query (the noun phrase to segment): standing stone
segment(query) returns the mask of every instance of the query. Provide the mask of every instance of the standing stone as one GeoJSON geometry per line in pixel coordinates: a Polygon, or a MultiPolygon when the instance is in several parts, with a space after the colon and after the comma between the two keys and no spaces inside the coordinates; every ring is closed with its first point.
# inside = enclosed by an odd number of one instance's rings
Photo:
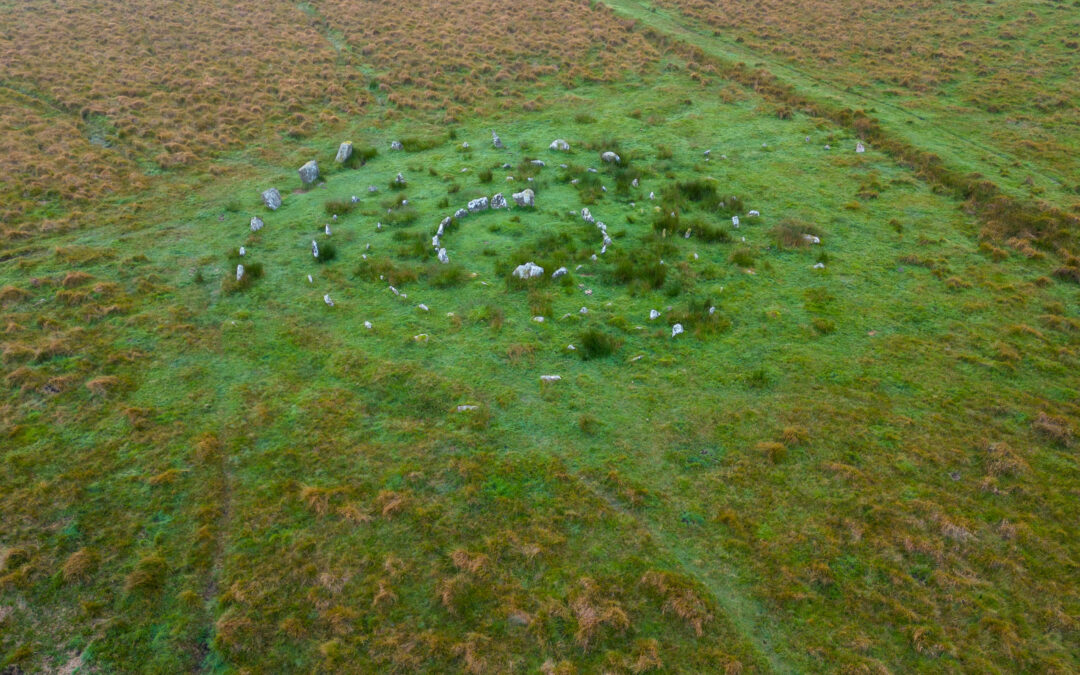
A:
{"type": "Polygon", "coordinates": [[[535,194],[532,189],[527,189],[521,192],[512,194],[512,198],[517,206],[528,207],[533,207],[535,204],[535,194]]]}
{"type": "Polygon", "coordinates": [[[651,309],[649,315],[649,319],[652,320],[659,318],[660,314],[657,310],[653,309],[651,309]]]}
{"type": "Polygon", "coordinates": [[[319,256],[319,251],[317,243],[315,240],[312,240],[312,251],[313,257],[317,259],[319,256]]]}
{"type": "Polygon", "coordinates": [[[737,216],[733,216],[732,219],[732,223],[735,228],[738,228],[740,224],[739,217],[737,216]]]}
{"type": "Polygon", "coordinates": [[[557,151],[570,151],[570,146],[568,142],[563,139],[556,139],[550,144],[549,149],[557,151]]]}
{"type": "Polygon", "coordinates": [[[680,334],[684,333],[684,329],[682,325],[677,323],[672,326],[672,336],[673,338],[680,334]]]}
{"type": "Polygon", "coordinates": [[[334,162],[341,163],[347,162],[352,157],[353,151],[353,146],[351,142],[345,141],[340,144],[334,162]]]}
{"type": "Polygon", "coordinates": [[[244,274],[244,266],[238,263],[236,273],[236,281],[239,282],[242,278],[244,274]]]}
{"type": "Polygon", "coordinates": [[[319,177],[319,170],[317,164],[314,160],[311,160],[298,169],[298,173],[304,185],[312,185],[319,177]]]}
{"type": "Polygon", "coordinates": [[[504,146],[500,138],[494,130],[492,130],[492,140],[493,146],[497,149],[503,149],[504,146]]]}
{"type": "Polygon", "coordinates": [[[862,142],[858,142],[856,148],[856,153],[860,154],[865,152],[865,147],[862,142]]]}
{"type": "Polygon", "coordinates": [[[467,207],[469,212],[474,213],[485,210],[489,208],[489,201],[487,197],[482,197],[475,199],[468,202],[467,207]]]}
{"type": "Polygon", "coordinates": [[[454,214],[454,218],[459,220],[467,216],[470,212],[465,209],[458,209],[454,214]]]}
{"type": "Polygon", "coordinates": [[[438,258],[439,262],[445,264],[449,263],[448,255],[445,248],[440,248],[438,251],[438,258]]]}
{"type": "Polygon", "coordinates": [[[333,308],[334,304],[329,294],[324,294],[324,303],[333,308]]]}
{"type": "Polygon", "coordinates": [[[492,197],[490,205],[492,209],[498,209],[507,208],[508,205],[506,200],[502,193],[498,193],[492,197]]]}
{"type": "Polygon", "coordinates": [[[262,198],[265,205],[271,210],[277,210],[282,204],[282,199],[279,191],[275,188],[266,189],[262,194],[262,198]]]}
{"type": "Polygon", "coordinates": [[[258,217],[256,216],[251,218],[250,223],[250,229],[252,232],[256,232],[263,228],[264,222],[258,217]]]}
{"type": "Polygon", "coordinates": [[[244,246],[239,247],[239,256],[241,257],[245,257],[246,255],[246,250],[244,246]]]}

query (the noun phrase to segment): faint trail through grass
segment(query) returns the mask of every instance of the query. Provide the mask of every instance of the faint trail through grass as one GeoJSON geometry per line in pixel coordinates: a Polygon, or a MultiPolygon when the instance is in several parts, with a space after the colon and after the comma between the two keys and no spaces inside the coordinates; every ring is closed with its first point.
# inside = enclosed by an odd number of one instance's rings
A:
{"type": "MultiPolygon", "coordinates": [[[[875,116],[894,133],[922,148],[942,155],[950,165],[961,167],[966,171],[976,171],[989,175],[998,171],[1005,165],[1022,166],[1025,171],[1037,175],[1059,187],[1065,186],[1065,180],[999,149],[987,146],[946,128],[933,118],[920,115],[898,105],[841,87],[796,67],[746,48],[733,41],[692,25],[691,20],[636,0],[601,0],[610,8],[672,38],[701,49],[711,56],[733,62],[744,62],[765,68],[804,95],[826,99],[847,108],[858,109],[869,103],[888,109],[875,111],[875,116]],[[992,154],[1004,162],[999,166],[989,165],[971,155],[971,148],[992,154]],[[952,145],[942,145],[941,135],[953,140],[952,145]],[[920,128],[911,128],[915,120],[921,123],[920,128]]],[[[1007,185],[999,185],[1004,191],[1016,192],[1007,185]]]]}
{"type": "Polygon", "coordinates": [[[687,575],[693,577],[707,589],[726,616],[763,660],[767,661],[774,673],[794,673],[800,671],[773,647],[778,639],[772,628],[774,622],[761,605],[750,597],[749,592],[734,574],[722,575],[719,570],[707,568],[695,561],[691,552],[686,549],[679,534],[666,530],[663,526],[627,509],[600,487],[575,471],[574,476],[590,493],[607,504],[610,508],[633,521],[659,545],[687,575]]]}

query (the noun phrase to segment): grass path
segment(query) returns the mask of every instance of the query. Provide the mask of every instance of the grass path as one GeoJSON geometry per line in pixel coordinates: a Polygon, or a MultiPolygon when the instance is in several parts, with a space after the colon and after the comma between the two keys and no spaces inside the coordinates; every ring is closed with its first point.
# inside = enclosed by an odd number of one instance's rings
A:
{"type": "MultiPolygon", "coordinates": [[[[876,106],[873,114],[887,130],[906,141],[940,156],[949,166],[964,172],[979,172],[994,180],[1002,190],[1015,196],[1027,196],[1023,188],[997,179],[1005,168],[1014,167],[1041,178],[1052,186],[1053,195],[1044,195],[1065,204],[1064,179],[1041,168],[994,147],[988,146],[949,128],[949,122],[934,115],[919,115],[902,106],[839,86],[768,55],[751,50],[729,38],[714,35],[712,31],[694,25],[692,20],[651,5],[641,0],[600,0],[617,13],[636,20],[672,38],[701,49],[710,56],[731,62],[744,62],[754,67],[763,67],[804,96],[829,102],[843,108],[864,109],[870,105],[876,106]]],[[[963,125],[968,128],[973,121],[964,118],[963,125]]]]}
{"type": "Polygon", "coordinates": [[[686,539],[664,528],[661,524],[628,510],[602,488],[579,473],[575,473],[576,480],[592,494],[624,517],[631,520],[651,537],[672,559],[684,573],[700,582],[710,593],[727,618],[775,673],[794,673],[800,670],[775,649],[778,638],[773,619],[734,573],[726,574],[724,570],[706,567],[685,545],[686,539]]]}

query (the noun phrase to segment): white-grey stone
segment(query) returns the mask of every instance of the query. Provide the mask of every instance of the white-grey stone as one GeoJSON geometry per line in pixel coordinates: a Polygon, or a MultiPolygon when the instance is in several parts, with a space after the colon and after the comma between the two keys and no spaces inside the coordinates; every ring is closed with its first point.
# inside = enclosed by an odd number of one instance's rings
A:
{"type": "Polygon", "coordinates": [[[445,248],[440,248],[438,251],[438,258],[439,262],[445,264],[449,262],[448,254],[445,248]]]}
{"type": "Polygon", "coordinates": [[[492,130],[492,142],[493,146],[497,149],[503,149],[504,147],[502,142],[500,138],[494,130],[492,130]]]}
{"type": "Polygon", "coordinates": [[[476,405],[463,404],[465,405],[458,405],[456,409],[457,412],[464,412],[476,410],[480,407],[476,405]]]}
{"type": "Polygon", "coordinates": [[[560,381],[562,378],[558,375],[541,375],[540,378],[542,382],[553,382],[560,381]]]}
{"type": "Polygon", "coordinates": [[[498,209],[507,208],[508,205],[506,200],[502,193],[498,193],[492,197],[490,205],[492,209],[498,209]]]}
{"type": "Polygon", "coordinates": [[[553,279],[559,278],[564,275],[568,273],[567,267],[559,267],[552,275],[553,279]]]}
{"type": "Polygon", "coordinates": [[[545,167],[546,163],[542,160],[536,159],[529,162],[533,165],[539,167],[545,167]]]}
{"type": "Polygon", "coordinates": [[[825,268],[825,264],[821,262],[817,262],[813,267],[813,269],[823,269],[825,268]]]}
{"type": "Polygon", "coordinates": [[[422,311],[426,312],[430,311],[427,305],[425,304],[421,303],[418,305],[418,309],[422,310],[422,311]]]}
{"type": "Polygon", "coordinates": [[[306,185],[312,185],[319,177],[319,170],[315,160],[311,160],[298,169],[298,173],[302,181],[306,185]]]}
{"type": "Polygon", "coordinates": [[[650,192],[649,197],[650,200],[653,200],[655,196],[655,194],[654,192],[650,192]]]}
{"type": "Polygon", "coordinates": [[[436,235],[432,237],[432,247],[438,249],[440,246],[440,240],[438,235],[436,235]]]}
{"type": "Polygon", "coordinates": [[[583,208],[581,214],[582,219],[587,223],[592,224],[596,222],[589,209],[587,208],[583,208]]]}
{"type": "Polygon", "coordinates": [[[557,151],[569,151],[570,147],[569,143],[563,139],[556,139],[549,145],[549,149],[557,151]]]}
{"type": "Polygon", "coordinates": [[[244,246],[239,247],[239,256],[243,257],[246,255],[246,251],[244,246]]]}
{"type": "Polygon", "coordinates": [[[359,196],[353,195],[350,201],[354,204],[359,202],[360,200],[359,196]]]}
{"type": "Polygon", "coordinates": [[[513,273],[514,276],[521,279],[529,279],[544,275],[544,269],[530,261],[516,267],[513,273]]]}
{"type": "Polygon", "coordinates": [[[324,301],[328,306],[333,307],[334,303],[329,294],[324,294],[324,301]]]}
{"type": "Polygon", "coordinates": [[[587,167],[587,172],[596,173],[598,173],[598,170],[594,168],[590,167],[588,169],[587,167]]]}
{"type": "Polygon", "coordinates": [[[271,210],[277,210],[282,204],[282,199],[279,191],[275,188],[269,188],[262,193],[262,198],[265,205],[271,210]]]}
{"type": "Polygon", "coordinates": [[[394,180],[395,185],[403,186],[406,185],[406,180],[401,172],[398,172],[394,180]]]}
{"type": "Polygon", "coordinates": [[[467,216],[470,213],[465,209],[458,209],[454,214],[454,218],[459,220],[467,216]]]}
{"type": "Polygon", "coordinates": [[[353,144],[348,141],[340,143],[334,162],[341,163],[348,161],[351,157],[353,153],[353,144]]]}
{"type": "Polygon", "coordinates": [[[748,217],[759,217],[760,215],[759,211],[755,210],[751,210],[747,213],[748,217]]]}
{"type": "Polygon", "coordinates": [[[803,239],[808,243],[813,245],[820,244],[820,238],[814,235],[808,234],[804,234],[803,239]]]}
{"type": "Polygon", "coordinates": [[[610,151],[602,153],[601,157],[602,161],[609,163],[619,163],[621,159],[618,154],[610,151]]]}
{"type": "Polygon", "coordinates": [[[238,263],[236,271],[236,281],[239,282],[242,278],[244,274],[244,266],[238,263]]]}
{"type": "Polygon", "coordinates": [[[858,142],[856,146],[856,153],[860,153],[860,154],[865,152],[865,147],[862,142],[858,142]]]}
{"type": "Polygon", "coordinates": [[[635,177],[632,181],[632,186],[635,188],[639,187],[639,179],[635,177]]]}
{"type": "Polygon", "coordinates": [[[584,315],[588,314],[588,310],[587,307],[582,306],[584,307],[580,307],[579,314],[584,315]]]}
{"type": "Polygon", "coordinates": [[[649,319],[652,320],[658,319],[660,315],[659,311],[655,310],[656,309],[651,309],[649,315],[649,319]]]}
{"type": "Polygon", "coordinates": [[[401,142],[396,140],[391,142],[391,149],[394,150],[403,150],[403,146],[401,142]]]}
{"type": "Polygon", "coordinates": [[[740,224],[739,217],[737,216],[733,216],[732,219],[732,223],[734,227],[738,228],[740,224]]]}
{"type": "Polygon", "coordinates": [[[533,317],[533,321],[539,323],[543,323],[544,321],[544,317],[539,315],[533,317]]]}
{"type": "Polygon", "coordinates": [[[369,321],[364,321],[363,325],[366,329],[371,330],[373,327],[372,323],[369,321]]]}
{"type": "Polygon", "coordinates": [[[308,274],[307,277],[309,283],[313,283],[313,280],[312,275],[308,274]]]}
{"type": "Polygon", "coordinates": [[[467,205],[468,211],[472,213],[480,212],[489,208],[489,201],[487,197],[481,197],[476,199],[469,201],[467,205]]]}
{"type": "Polygon", "coordinates": [[[469,143],[467,141],[462,143],[462,149],[465,150],[469,149],[470,147],[469,143]]]}
{"type": "Polygon", "coordinates": [[[250,229],[252,232],[256,232],[264,227],[264,222],[257,216],[253,216],[250,221],[250,229]]]}
{"type": "Polygon", "coordinates": [[[325,224],[324,227],[324,232],[326,236],[330,236],[331,234],[331,229],[329,225],[330,224],[325,224]]]}
{"type": "Polygon", "coordinates": [[[377,186],[373,185],[369,185],[367,189],[369,193],[376,193],[378,190],[377,186]]]}
{"type": "Polygon", "coordinates": [[[507,170],[512,168],[512,165],[509,163],[504,163],[501,167],[502,169],[507,170]]]}
{"type": "Polygon", "coordinates": [[[312,240],[312,253],[314,258],[318,258],[319,256],[319,251],[318,246],[316,240],[312,240]]]}
{"type": "Polygon", "coordinates": [[[672,336],[673,338],[678,335],[684,333],[684,329],[682,325],[677,323],[672,326],[672,336]]]}

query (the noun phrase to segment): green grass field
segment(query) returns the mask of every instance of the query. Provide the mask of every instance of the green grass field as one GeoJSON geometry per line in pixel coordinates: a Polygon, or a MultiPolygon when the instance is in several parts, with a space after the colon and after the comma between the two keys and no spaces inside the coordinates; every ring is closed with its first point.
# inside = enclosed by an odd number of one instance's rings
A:
{"type": "MultiPolygon", "coordinates": [[[[11,223],[0,254],[3,380],[0,492],[0,666],[4,672],[413,672],[536,673],[1069,672],[1080,669],[1076,442],[1080,310],[1070,232],[1004,238],[980,204],[834,118],[801,109],[721,74],[705,57],[695,60],[653,37],[659,55],[649,67],[613,82],[541,83],[543,106],[469,115],[455,123],[400,111],[380,96],[367,112],[301,137],[274,133],[199,166],[159,172],[86,208],[53,201],[11,223]],[[441,239],[450,263],[439,263],[431,239],[445,216],[498,192],[512,205],[455,219],[441,239]],[[378,150],[366,163],[343,168],[332,161],[341,140],[378,150]],[[315,158],[321,180],[304,190],[295,169],[315,158]],[[511,272],[526,261],[544,266],[543,277],[518,281],[511,272]],[[270,212],[259,196],[269,186],[281,190],[283,206],[270,212]],[[579,215],[583,207],[605,224],[612,243],[601,253],[604,233],[579,215]],[[514,207],[512,192],[534,189],[536,208],[514,207]],[[548,149],[556,137],[570,142],[568,153],[548,149]]],[[[951,151],[902,138],[963,174],[951,151]]]]}

